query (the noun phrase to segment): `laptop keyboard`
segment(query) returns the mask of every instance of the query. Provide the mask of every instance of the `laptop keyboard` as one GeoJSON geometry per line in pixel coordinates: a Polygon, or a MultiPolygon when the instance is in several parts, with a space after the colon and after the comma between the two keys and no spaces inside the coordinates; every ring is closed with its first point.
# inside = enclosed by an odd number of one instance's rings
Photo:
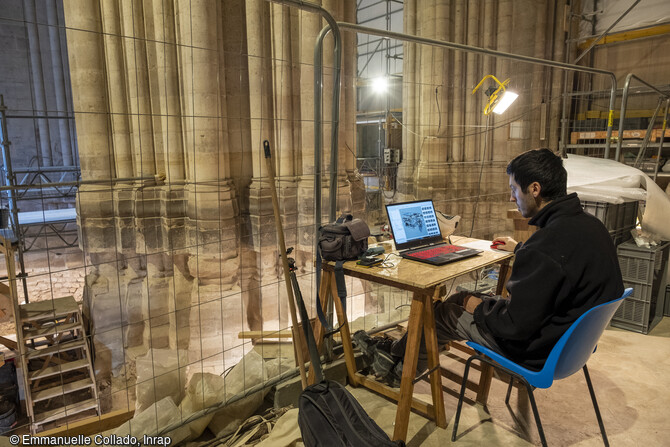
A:
{"type": "Polygon", "coordinates": [[[452,245],[442,245],[435,247],[422,250],[415,253],[408,253],[407,255],[417,258],[422,259],[427,259],[437,257],[443,255],[460,251],[466,248],[452,245]]]}

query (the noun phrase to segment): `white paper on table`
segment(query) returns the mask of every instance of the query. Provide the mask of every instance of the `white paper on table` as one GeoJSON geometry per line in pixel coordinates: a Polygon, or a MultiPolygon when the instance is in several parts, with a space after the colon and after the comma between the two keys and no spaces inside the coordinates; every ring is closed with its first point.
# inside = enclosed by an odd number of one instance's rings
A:
{"type": "Polygon", "coordinates": [[[464,247],[495,252],[500,252],[500,250],[495,250],[490,248],[492,241],[482,240],[478,240],[473,242],[461,243],[454,243],[454,245],[462,246],[464,247]]]}

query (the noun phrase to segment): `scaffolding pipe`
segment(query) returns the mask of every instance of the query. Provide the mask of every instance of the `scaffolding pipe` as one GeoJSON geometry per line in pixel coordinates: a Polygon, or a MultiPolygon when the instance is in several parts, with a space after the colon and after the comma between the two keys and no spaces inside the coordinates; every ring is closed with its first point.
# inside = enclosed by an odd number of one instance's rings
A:
{"type": "MultiPolygon", "coordinates": [[[[663,99],[659,98],[656,109],[653,113],[648,125],[643,141],[639,149],[633,167],[638,168],[642,155],[646,153],[646,151],[652,132],[654,124],[663,103],[663,99]]],[[[620,139],[623,138],[621,133],[620,135],[619,133],[620,139]]]]}
{"type": "MultiPolygon", "coordinates": [[[[9,188],[15,187],[15,175],[12,170],[10,146],[11,144],[8,138],[8,132],[5,113],[7,109],[4,103],[4,96],[0,94],[0,142],[2,146],[2,154],[4,166],[4,175],[3,182],[9,188]]],[[[11,221],[11,226],[18,240],[20,235],[18,212],[15,193],[13,189],[9,189],[8,197],[8,205],[11,221]]],[[[25,302],[29,303],[22,244],[19,239],[18,248],[18,257],[20,270],[20,274],[22,281],[25,302]]]]}
{"type": "Polygon", "coordinates": [[[74,116],[52,116],[32,115],[6,115],[6,118],[19,119],[34,119],[51,120],[49,119],[61,120],[65,119],[70,120],[74,120],[74,116]]]}
{"type": "MultiPolygon", "coordinates": [[[[569,80],[566,72],[563,78],[563,82],[561,104],[560,132],[559,147],[561,155],[564,159],[567,155],[567,151],[566,146],[567,142],[568,112],[568,95],[567,97],[569,80]]],[[[569,6],[570,9],[567,11],[568,17],[564,17],[564,21],[567,22],[567,36],[564,53],[564,60],[568,63],[570,56],[570,47],[569,43],[572,37],[572,31],[573,27],[571,21],[573,14],[573,7],[574,3],[571,2],[569,6]]],[[[609,151],[607,147],[605,150],[605,158],[609,158],[609,151]]],[[[606,142],[609,142],[610,132],[607,132],[606,142]]],[[[608,109],[613,110],[613,106],[608,109]]],[[[608,129],[609,131],[609,119],[608,121],[608,129]]]]}
{"type": "MultiPolygon", "coordinates": [[[[561,118],[561,154],[566,157],[567,133],[567,105],[568,81],[566,76],[564,81],[564,85],[561,118]]],[[[607,125],[606,144],[604,154],[604,159],[609,159],[610,149],[610,144],[614,121],[613,117],[615,102],[615,96],[611,96],[607,125]]],[[[592,43],[582,54],[575,59],[574,64],[577,64],[597,43],[604,36],[638,4],[642,0],[637,0],[629,9],[624,12],[596,39],[592,43]]],[[[570,25],[568,32],[569,36],[567,42],[571,41],[571,34],[572,28],[570,25]]],[[[566,58],[569,57],[569,52],[566,47],[566,58]]]]}
{"type": "Polygon", "coordinates": [[[619,123],[619,131],[614,160],[618,161],[620,157],[623,135],[623,127],[626,110],[630,84],[633,78],[637,80],[666,99],[670,99],[670,94],[662,91],[638,77],[632,73],[629,73],[626,78],[624,84],[621,103],[621,107],[619,123]]]}
{"type": "Polygon", "coordinates": [[[337,186],[339,119],[340,105],[341,37],[339,29],[335,21],[328,20],[328,25],[322,29],[317,38],[314,53],[314,81],[315,85],[314,106],[314,123],[315,129],[314,134],[315,144],[314,151],[315,173],[315,200],[318,196],[318,207],[315,202],[315,234],[318,234],[321,220],[321,188],[322,146],[322,119],[323,61],[323,41],[328,33],[332,31],[335,43],[334,56],[334,66],[333,93],[331,119],[331,152],[329,197],[330,201],[329,212],[329,222],[334,221],[337,207],[337,186]],[[318,180],[316,175],[318,171],[318,180]]]}
{"type": "MultiPolygon", "coordinates": [[[[533,64],[565,69],[575,71],[609,76],[612,84],[610,92],[609,117],[608,121],[607,138],[605,152],[609,154],[611,136],[613,120],[613,116],[616,94],[616,77],[614,73],[609,71],[598,69],[585,67],[567,63],[514,54],[467,45],[410,35],[389,31],[365,27],[351,23],[341,22],[337,22],[337,26],[341,29],[350,30],[357,32],[411,42],[469,52],[529,63],[533,64]]],[[[562,154],[566,151],[563,143],[562,154]]],[[[565,135],[561,138],[565,139],[565,135]]]]}
{"type": "Polygon", "coordinates": [[[40,167],[32,168],[34,167],[29,167],[18,169],[14,169],[13,173],[29,173],[52,172],[77,172],[81,169],[77,166],[46,166],[44,167],[40,167]]]}
{"type": "MultiPolygon", "coordinates": [[[[329,12],[319,5],[301,0],[267,0],[271,2],[291,6],[320,15],[328,24],[320,33],[316,40],[314,55],[314,80],[315,84],[314,101],[314,123],[315,129],[314,133],[315,145],[314,149],[315,173],[314,185],[315,189],[315,228],[314,235],[318,234],[321,220],[321,165],[322,137],[321,128],[322,76],[323,40],[328,32],[332,30],[334,41],[334,82],[332,112],[332,123],[331,172],[335,172],[331,179],[330,202],[330,220],[334,221],[337,201],[337,143],[339,119],[340,78],[341,56],[341,36],[336,21],[329,12]]],[[[314,249],[318,250],[318,238],[315,237],[314,249]]]]}
{"type": "Polygon", "coordinates": [[[614,21],[607,29],[596,38],[593,41],[587,49],[579,56],[575,59],[574,63],[576,64],[597,45],[598,42],[611,31],[611,29],[623,19],[641,0],[636,0],[633,4],[614,21]]]}
{"type": "Polygon", "coordinates": [[[665,133],[667,126],[668,117],[670,106],[670,99],[667,99],[666,102],[665,114],[661,131],[661,135],[657,153],[657,161],[655,166],[653,180],[656,181],[658,174],[659,163],[661,158],[661,152],[663,147],[664,141],[665,133]]]}
{"type": "Polygon", "coordinates": [[[147,177],[117,178],[113,179],[89,180],[66,182],[45,183],[30,185],[13,185],[0,187],[0,191],[9,191],[22,190],[39,189],[55,187],[72,186],[76,186],[92,184],[109,184],[123,182],[145,180],[154,180],[158,181],[157,176],[149,176],[147,177]]]}

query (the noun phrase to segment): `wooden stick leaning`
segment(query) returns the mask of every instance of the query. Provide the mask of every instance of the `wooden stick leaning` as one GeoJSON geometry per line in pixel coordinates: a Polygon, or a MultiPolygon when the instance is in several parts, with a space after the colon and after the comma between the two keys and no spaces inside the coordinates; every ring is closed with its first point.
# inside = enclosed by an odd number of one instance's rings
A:
{"type": "Polygon", "coordinates": [[[303,354],[303,340],[298,325],[295,301],[290,277],[290,273],[282,224],[275,182],[274,171],[274,167],[271,156],[271,150],[268,140],[263,140],[263,147],[270,183],[274,213],[276,227],[279,243],[279,247],[283,268],[289,303],[289,307],[292,321],[292,331],[294,343],[294,350],[296,354],[301,377],[302,389],[307,388],[307,376],[303,354]]]}

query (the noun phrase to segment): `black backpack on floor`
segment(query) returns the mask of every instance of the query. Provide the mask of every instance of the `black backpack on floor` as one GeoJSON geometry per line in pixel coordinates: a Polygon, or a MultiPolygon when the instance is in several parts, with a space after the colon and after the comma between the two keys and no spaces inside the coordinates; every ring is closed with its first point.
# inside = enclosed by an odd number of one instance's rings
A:
{"type": "Polygon", "coordinates": [[[301,432],[304,445],[308,447],[397,447],[406,445],[401,441],[391,441],[388,436],[368,415],[352,395],[339,383],[331,381],[323,381],[305,388],[299,399],[299,409],[298,422],[301,432]]]}
{"type": "Polygon", "coordinates": [[[294,274],[291,279],[294,290],[294,294],[300,311],[303,329],[315,375],[316,383],[305,388],[299,398],[299,408],[298,421],[304,445],[308,447],[402,447],[406,444],[402,441],[391,441],[387,434],[368,415],[355,398],[343,386],[336,382],[324,380],[322,368],[309,318],[295,276],[294,274]]]}

